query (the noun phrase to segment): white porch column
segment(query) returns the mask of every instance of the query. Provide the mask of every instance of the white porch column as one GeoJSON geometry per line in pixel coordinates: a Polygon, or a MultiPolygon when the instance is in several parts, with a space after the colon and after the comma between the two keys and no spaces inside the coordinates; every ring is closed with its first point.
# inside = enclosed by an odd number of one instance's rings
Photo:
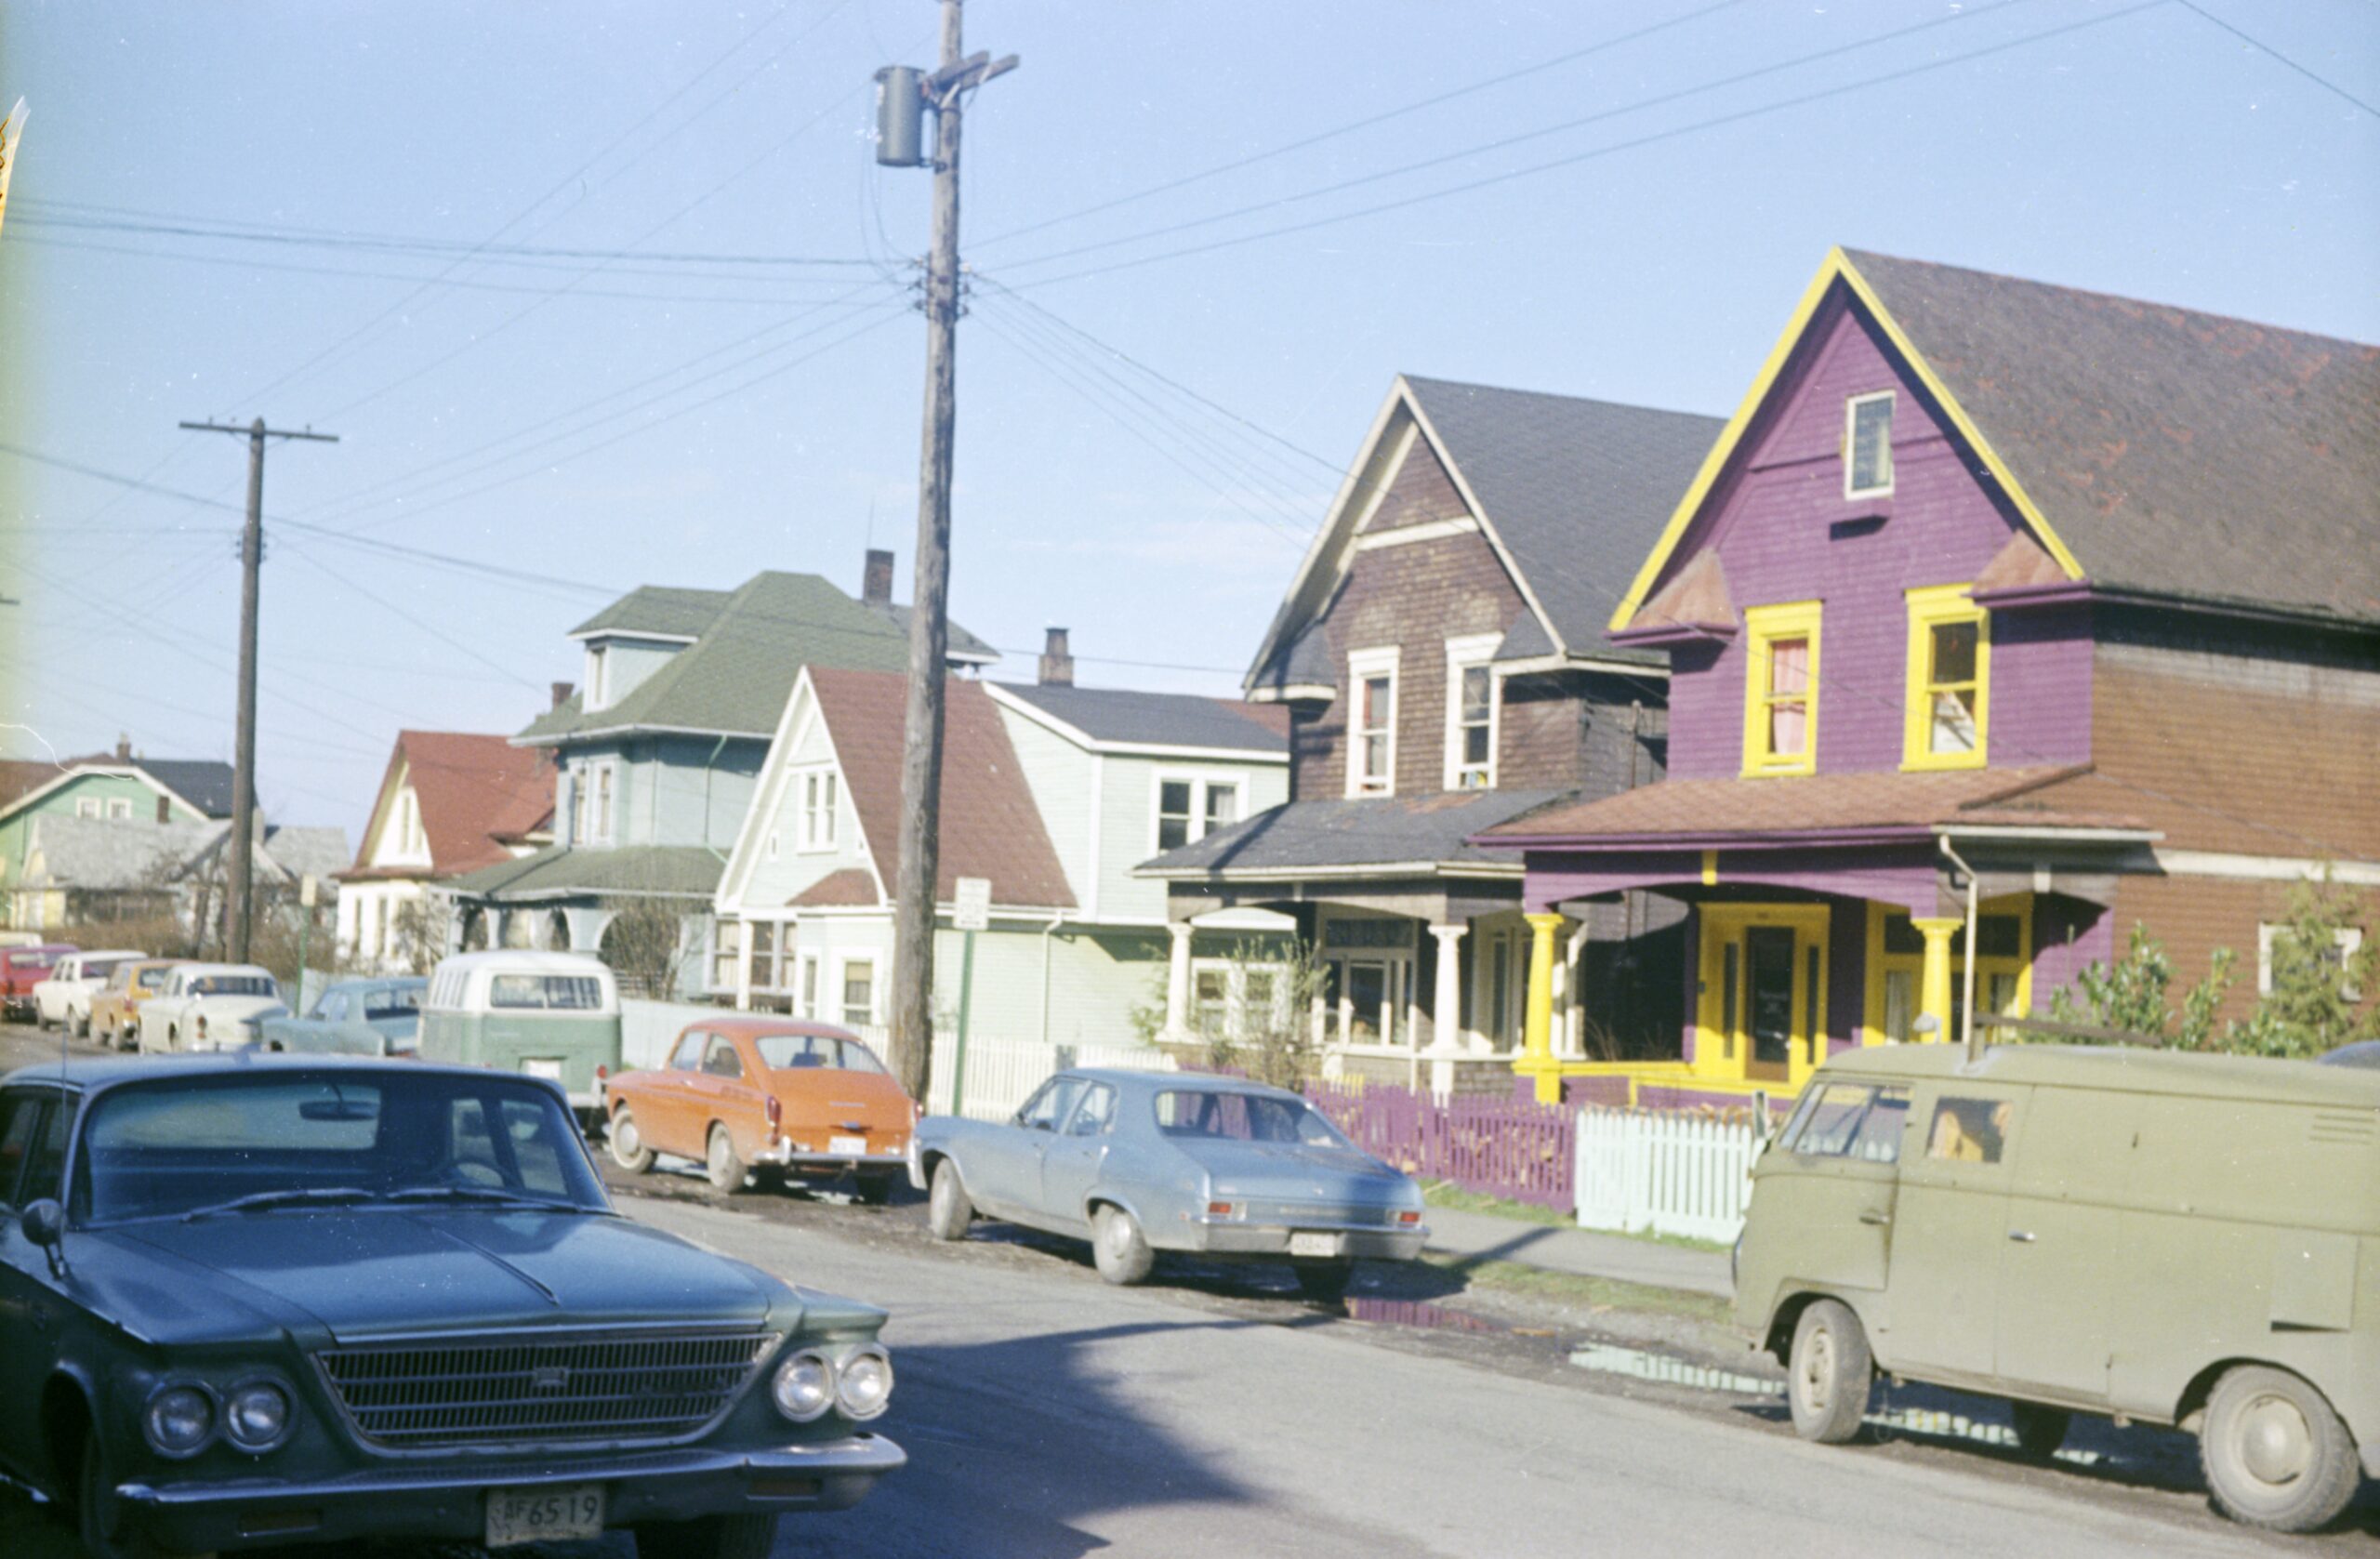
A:
{"type": "Polygon", "coordinates": [[[748,922],[740,919],[734,922],[721,922],[721,929],[723,932],[732,923],[736,939],[735,985],[735,1006],[738,1011],[749,1011],[751,1004],[752,972],[752,938],[748,922]]]}
{"type": "Polygon", "coordinates": [[[1430,931],[1437,942],[1433,1017],[1434,1036],[1431,1047],[1430,1092],[1442,1103],[1453,1093],[1456,1069],[1452,1057],[1463,1049],[1460,944],[1468,927],[1464,924],[1431,925],[1430,931]]]}
{"type": "Polygon", "coordinates": [[[1567,942],[1565,964],[1566,1018],[1567,1042],[1563,1052],[1574,1058],[1583,1058],[1585,1036],[1584,990],[1581,975],[1582,955],[1589,937],[1590,925],[1583,918],[1567,942]]]}
{"type": "Polygon", "coordinates": [[[1191,991],[1191,961],[1194,927],[1189,921],[1173,921],[1167,926],[1171,939],[1167,990],[1166,1036],[1179,1039],[1187,1036],[1186,1019],[1191,991]]]}

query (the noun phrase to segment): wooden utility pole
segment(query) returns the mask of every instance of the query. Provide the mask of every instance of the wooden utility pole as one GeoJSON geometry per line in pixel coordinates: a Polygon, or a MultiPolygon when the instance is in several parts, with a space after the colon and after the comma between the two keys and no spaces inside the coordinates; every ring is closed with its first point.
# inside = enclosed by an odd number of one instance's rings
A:
{"type": "Polygon", "coordinates": [[[231,962],[245,963],[249,959],[252,910],[253,850],[255,830],[255,759],[259,590],[263,546],[261,511],[266,442],[270,437],[337,443],[337,436],[304,430],[271,429],[259,416],[247,426],[183,421],[181,429],[245,435],[249,441],[249,471],[246,515],[242,542],[243,582],[238,674],[235,769],[228,872],[227,957],[231,962]]]}
{"type": "Polygon", "coordinates": [[[1015,57],[962,56],[962,0],[942,0],[940,67],[921,83],[922,97],[937,112],[932,248],[928,262],[923,304],[929,328],[903,769],[904,805],[897,855],[891,1052],[894,1075],[916,1100],[928,1098],[932,1044],[932,961],[938,870],[939,797],[945,723],[951,481],[955,420],[955,327],[961,310],[959,243],[962,98],[967,92],[1017,65],[1015,57]]]}

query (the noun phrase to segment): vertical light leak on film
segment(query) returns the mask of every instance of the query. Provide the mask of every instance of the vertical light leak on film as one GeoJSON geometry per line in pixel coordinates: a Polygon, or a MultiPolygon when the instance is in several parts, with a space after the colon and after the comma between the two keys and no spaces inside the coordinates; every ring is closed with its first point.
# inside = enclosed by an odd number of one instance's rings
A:
{"type": "MultiPolygon", "coordinates": [[[[0,125],[0,437],[22,437],[31,413],[32,353],[31,265],[23,245],[8,242],[5,218],[27,107],[20,97],[0,125]]],[[[5,604],[24,598],[22,559],[31,548],[26,532],[29,482],[21,461],[0,459],[0,722],[26,722],[32,689],[19,669],[23,658],[22,605],[5,604]]],[[[0,10],[0,100],[7,100],[13,55],[8,46],[7,12],[0,10]]],[[[7,739],[13,733],[0,732],[0,754],[11,751],[17,744],[7,739]]]]}

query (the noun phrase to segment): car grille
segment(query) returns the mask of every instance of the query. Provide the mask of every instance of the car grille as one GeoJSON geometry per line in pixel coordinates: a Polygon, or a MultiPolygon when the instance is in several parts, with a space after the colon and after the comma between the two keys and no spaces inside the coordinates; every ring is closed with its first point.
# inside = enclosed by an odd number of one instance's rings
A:
{"type": "Polygon", "coordinates": [[[433,1342],[333,1348],[317,1354],[320,1367],[364,1440],[392,1449],[425,1449],[521,1443],[667,1441],[695,1433],[727,1410],[778,1341],[773,1332],[733,1332],[523,1341],[513,1335],[440,1339],[433,1342]]]}

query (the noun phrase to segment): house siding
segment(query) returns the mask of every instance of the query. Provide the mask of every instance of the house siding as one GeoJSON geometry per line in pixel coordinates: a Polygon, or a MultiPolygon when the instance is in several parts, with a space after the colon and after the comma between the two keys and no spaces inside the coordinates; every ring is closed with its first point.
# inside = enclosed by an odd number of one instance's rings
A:
{"type": "Polygon", "coordinates": [[[1364,528],[1366,532],[1381,532],[1416,524],[1469,519],[1470,512],[1449,474],[1428,442],[1417,435],[1408,455],[1364,528]]]}

